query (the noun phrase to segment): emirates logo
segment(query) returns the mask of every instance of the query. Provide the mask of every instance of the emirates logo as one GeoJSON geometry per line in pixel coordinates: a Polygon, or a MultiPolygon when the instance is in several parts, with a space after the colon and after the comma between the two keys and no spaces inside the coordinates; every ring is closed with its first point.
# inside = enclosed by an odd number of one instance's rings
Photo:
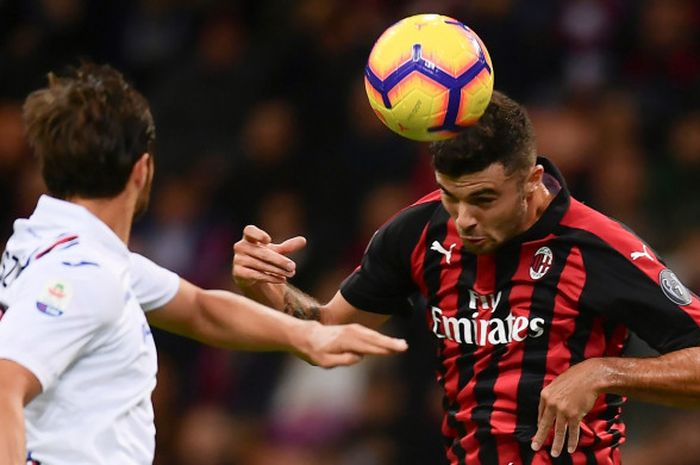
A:
{"type": "Polygon", "coordinates": [[[551,249],[545,246],[538,249],[534,254],[532,263],[529,270],[530,277],[534,280],[538,280],[545,276],[551,267],[553,262],[553,253],[551,249]]]}

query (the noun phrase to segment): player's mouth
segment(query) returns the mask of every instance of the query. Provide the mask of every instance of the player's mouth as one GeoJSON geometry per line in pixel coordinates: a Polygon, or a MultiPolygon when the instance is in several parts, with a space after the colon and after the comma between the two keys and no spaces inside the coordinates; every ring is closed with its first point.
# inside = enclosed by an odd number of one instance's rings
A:
{"type": "Polygon", "coordinates": [[[486,240],[487,238],[483,236],[461,236],[462,241],[466,243],[468,243],[474,246],[482,245],[486,240]]]}

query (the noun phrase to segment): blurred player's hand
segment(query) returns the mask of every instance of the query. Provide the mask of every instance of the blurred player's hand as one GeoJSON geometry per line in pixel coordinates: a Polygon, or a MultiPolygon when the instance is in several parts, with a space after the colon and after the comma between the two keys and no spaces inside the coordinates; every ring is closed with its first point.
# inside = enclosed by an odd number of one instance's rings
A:
{"type": "Polygon", "coordinates": [[[267,232],[253,225],[249,225],[244,228],[242,239],[235,243],[232,274],[237,285],[243,289],[250,288],[259,283],[282,284],[296,273],[296,263],[285,255],[287,255],[301,249],[306,246],[306,239],[300,235],[286,240],[278,244],[272,242],[271,238],[267,232]]]}
{"type": "Polygon", "coordinates": [[[558,457],[563,449],[565,439],[568,430],[568,442],[567,449],[569,453],[573,453],[578,445],[581,421],[593,406],[599,394],[595,381],[600,379],[599,371],[601,359],[591,358],[571,367],[556,378],[542,390],[540,398],[538,418],[538,429],[532,441],[532,450],[540,450],[553,426],[554,434],[551,451],[552,457],[558,457]]]}
{"type": "Polygon", "coordinates": [[[310,363],[326,368],[351,365],[359,362],[364,355],[389,355],[405,351],[408,347],[405,340],[389,337],[358,324],[338,325],[325,326],[317,322],[308,322],[312,330],[304,332],[302,336],[303,340],[297,345],[300,349],[299,356],[310,363]]]}

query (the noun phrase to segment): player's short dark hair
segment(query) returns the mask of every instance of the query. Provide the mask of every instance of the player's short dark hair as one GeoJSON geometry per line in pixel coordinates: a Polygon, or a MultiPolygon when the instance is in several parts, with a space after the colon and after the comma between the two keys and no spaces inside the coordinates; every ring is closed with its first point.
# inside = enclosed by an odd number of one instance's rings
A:
{"type": "Polygon", "coordinates": [[[109,66],[87,63],[75,68],[70,68],[62,77],[52,73],[48,74],[48,86],[31,93],[24,102],[23,113],[28,141],[39,159],[44,180],[51,195],[60,198],[75,196],[86,198],[110,198],[122,192],[125,187],[133,166],[144,153],[153,154],[155,139],[155,128],[148,101],[126,81],[121,73],[109,66]]]}
{"type": "Polygon", "coordinates": [[[429,148],[435,169],[440,173],[452,177],[456,177],[480,171],[495,163],[501,163],[508,175],[521,170],[525,170],[534,165],[536,158],[535,136],[532,124],[524,108],[516,102],[500,92],[494,91],[492,98],[484,114],[475,125],[467,127],[454,138],[431,143],[429,148]]]}

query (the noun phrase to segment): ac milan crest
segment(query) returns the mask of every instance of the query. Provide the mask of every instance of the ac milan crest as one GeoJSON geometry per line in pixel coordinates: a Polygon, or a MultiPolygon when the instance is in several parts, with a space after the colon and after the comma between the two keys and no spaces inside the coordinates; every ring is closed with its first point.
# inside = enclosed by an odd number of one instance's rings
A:
{"type": "Polygon", "coordinates": [[[532,263],[529,270],[530,277],[534,280],[537,280],[543,277],[549,270],[553,262],[553,254],[551,249],[545,246],[538,249],[534,254],[532,263]]]}

